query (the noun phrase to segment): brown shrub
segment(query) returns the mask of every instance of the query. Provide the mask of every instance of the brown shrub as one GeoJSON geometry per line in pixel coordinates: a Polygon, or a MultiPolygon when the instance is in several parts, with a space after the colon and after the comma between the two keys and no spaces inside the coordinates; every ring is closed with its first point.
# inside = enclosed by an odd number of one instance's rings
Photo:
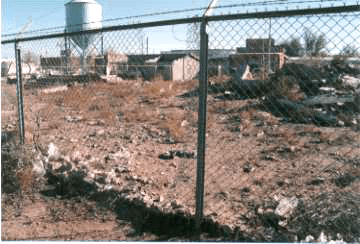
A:
{"type": "Polygon", "coordinates": [[[134,107],[136,108],[132,108],[123,110],[124,118],[125,121],[128,122],[150,122],[158,118],[159,113],[154,108],[146,107],[134,107]]]}
{"type": "Polygon", "coordinates": [[[18,180],[21,190],[23,193],[30,192],[32,191],[33,185],[33,181],[34,179],[32,167],[29,165],[17,171],[16,175],[17,175],[18,180]]]}
{"type": "Polygon", "coordinates": [[[284,76],[280,78],[280,79],[276,84],[275,86],[277,91],[276,91],[280,96],[288,98],[290,100],[300,100],[304,99],[304,94],[301,89],[295,77],[291,76],[284,76]]]}
{"type": "Polygon", "coordinates": [[[195,81],[188,81],[184,82],[176,81],[163,81],[160,80],[149,83],[144,88],[143,94],[146,96],[155,97],[169,97],[179,95],[186,91],[186,90],[194,88],[197,84],[199,82],[195,81]]]}

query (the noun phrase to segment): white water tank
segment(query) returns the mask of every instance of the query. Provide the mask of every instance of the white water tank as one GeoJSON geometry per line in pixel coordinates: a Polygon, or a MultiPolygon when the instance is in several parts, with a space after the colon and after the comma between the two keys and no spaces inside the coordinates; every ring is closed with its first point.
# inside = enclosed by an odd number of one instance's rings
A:
{"type": "MultiPolygon", "coordinates": [[[[65,4],[66,12],[66,32],[82,31],[101,28],[102,26],[102,6],[94,0],[73,0],[65,4]]],[[[81,35],[71,36],[71,38],[83,51],[90,45],[94,38],[95,34],[85,34],[81,35]]]]}

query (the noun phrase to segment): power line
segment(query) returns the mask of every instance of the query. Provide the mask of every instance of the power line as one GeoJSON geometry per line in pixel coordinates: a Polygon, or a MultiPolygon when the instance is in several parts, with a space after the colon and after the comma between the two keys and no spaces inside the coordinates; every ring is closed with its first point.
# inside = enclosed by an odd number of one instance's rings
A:
{"type": "MultiPolygon", "coordinates": [[[[257,1],[253,2],[232,4],[226,5],[222,5],[214,7],[214,9],[221,9],[241,7],[248,7],[257,6],[255,7],[264,6],[278,5],[295,4],[301,4],[322,3],[326,3],[333,2],[340,3],[336,0],[293,0],[295,1],[287,0],[264,0],[262,1],[257,1]]],[[[193,12],[198,11],[203,11],[207,9],[207,7],[200,7],[196,8],[192,8],[186,9],[152,13],[125,17],[116,18],[108,19],[103,20],[102,23],[115,22],[113,21],[130,20],[136,18],[140,18],[160,16],[172,14],[177,14],[193,12]]],[[[40,29],[24,32],[21,34],[27,34],[43,32],[47,31],[64,30],[66,26],[56,26],[58,27],[53,27],[40,29]]],[[[7,37],[16,36],[17,33],[9,33],[11,34],[6,34],[0,35],[3,37],[7,37]]],[[[71,27],[75,27],[93,23],[96,23],[94,22],[81,23],[83,24],[72,25],[71,27]]],[[[344,4],[349,2],[347,1],[342,3],[344,4]]],[[[40,17],[35,19],[36,20],[45,16],[40,17]]]]}

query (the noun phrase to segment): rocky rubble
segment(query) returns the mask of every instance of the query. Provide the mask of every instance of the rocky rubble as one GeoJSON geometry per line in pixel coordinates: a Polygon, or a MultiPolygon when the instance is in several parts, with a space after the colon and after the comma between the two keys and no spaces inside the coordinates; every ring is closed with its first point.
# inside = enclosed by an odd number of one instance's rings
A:
{"type": "MultiPolygon", "coordinates": [[[[149,207],[154,206],[162,208],[165,212],[174,210],[178,211],[182,209],[184,210],[184,206],[176,200],[168,201],[161,195],[155,195],[148,191],[146,187],[155,184],[151,180],[141,176],[133,175],[131,167],[131,154],[126,148],[122,147],[119,151],[105,155],[104,159],[98,159],[84,155],[77,150],[70,155],[62,155],[59,149],[53,142],[48,145],[48,150],[43,153],[38,152],[33,165],[33,171],[38,178],[45,177],[47,180],[47,185],[43,193],[50,196],[58,195],[65,198],[77,196],[91,195],[94,193],[115,190],[122,194],[126,199],[139,199],[145,203],[149,207]],[[111,166],[111,170],[98,169],[92,165],[98,161],[111,166]]],[[[172,152],[179,157],[194,157],[194,153],[187,153],[180,150],[176,150],[172,152]]]]}
{"type": "MultiPolygon", "coordinates": [[[[222,100],[239,100],[252,98],[259,99],[261,105],[259,108],[269,112],[286,122],[297,123],[313,124],[321,126],[342,127],[351,127],[359,130],[360,122],[360,69],[352,68],[344,61],[338,63],[334,61],[330,64],[317,68],[304,64],[299,64],[291,63],[287,64],[280,70],[271,76],[269,80],[240,80],[237,76],[223,83],[209,85],[209,94],[222,94],[215,98],[222,100]]],[[[189,97],[197,94],[198,90],[184,94],[183,97],[189,97]]]]}
{"type": "Polygon", "coordinates": [[[324,193],[312,199],[303,199],[295,197],[288,198],[283,197],[266,200],[260,204],[249,203],[251,210],[246,214],[242,216],[242,219],[255,228],[254,232],[257,240],[267,241],[306,242],[327,242],[336,243],[355,242],[360,240],[360,229],[359,227],[360,221],[358,204],[360,199],[358,194],[344,193],[324,193]]]}

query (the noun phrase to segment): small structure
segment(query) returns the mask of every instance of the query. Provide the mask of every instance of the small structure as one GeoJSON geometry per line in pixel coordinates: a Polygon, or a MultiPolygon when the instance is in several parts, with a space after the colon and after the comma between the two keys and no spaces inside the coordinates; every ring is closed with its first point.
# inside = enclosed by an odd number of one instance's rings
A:
{"type": "Polygon", "coordinates": [[[14,67],[15,67],[15,60],[9,60],[11,59],[7,60],[3,59],[1,61],[1,77],[6,77],[10,74],[14,74],[16,71],[14,67]]]}
{"type": "Polygon", "coordinates": [[[242,47],[238,48],[236,54],[230,56],[230,62],[232,67],[238,67],[242,65],[249,65],[253,69],[266,68],[269,72],[275,71],[281,69],[285,65],[286,61],[286,56],[283,48],[274,45],[275,42],[274,39],[246,39],[246,48],[242,47]]]}
{"type": "Polygon", "coordinates": [[[171,75],[170,80],[176,81],[183,80],[189,80],[194,79],[197,74],[198,74],[199,68],[199,61],[194,55],[188,54],[162,54],[159,59],[158,61],[158,65],[171,67],[171,68],[172,69],[167,71],[171,71],[171,75]]]}
{"type": "Polygon", "coordinates": [[[128,55],[122,53],[118,53],[111,51],[107,51],[104,56],[99,56],[95,57],[95,69],[97,74],[104,75],[115,75],[119,73],[121,65],[125,65],[128,61],[128,55]]]}
{"type": "Polygon", "coordinates": [[[80,68],[80,58],[72,55],[72,53],[68,50],[62,50],[61,52],[61,56],[55,57],[40,57],[40,66],[43,71],[47,73],[53,74],[69,74],[76,73],[80,68]]]}
{"type": "MultiPolygon", "coordinates": [[[[223,74],[229,74],[230,68],[230,61],[229,56],[236,53],[237,52],[233,49],[209,49],[208,52],[208,70],[209,76],[216,76],[214,75],[220,76],[223,74]]],[[[196,58],[200,56],[200,51],[198,50],[174,50],[166,52],[162,52],[162,54],[182,54],[191,55],[191,56],[196,58]]]]}
{"type": "Polygon", "coordinates": [[[199,69],[199,61],[194,55],[182,53],[181,54],[175,53],[162,53],[155,55],[128,55],[126,64],[119,65],[119,75],[123,78],[127,78],[127,79],[143,77],[146,80],[157,79],[172,80],[176,81],[183,80],[190,80],[195,78],[198,73],[199,69]]]}
{"type": "Polygon", "coordinates": [[[209,49],[208,56],[208,66],[209,76],[215,76],[215,75],[220,77],[222,75],[231,73],[230,72],[230,55],[235,54],[235,50],[231,49],[209,49]]]}

